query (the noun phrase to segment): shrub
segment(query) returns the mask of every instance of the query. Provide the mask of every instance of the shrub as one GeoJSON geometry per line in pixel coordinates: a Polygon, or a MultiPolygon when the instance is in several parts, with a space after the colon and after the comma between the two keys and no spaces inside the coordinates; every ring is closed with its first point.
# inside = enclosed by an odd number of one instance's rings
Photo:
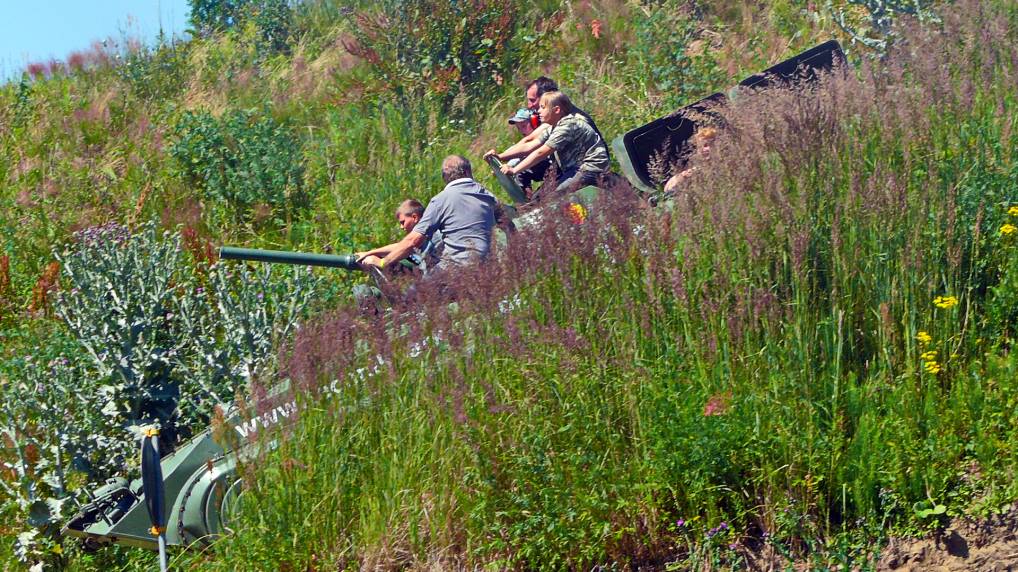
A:
{"type": "Polygon", "coordinates": [[[292,23],[292,10],[288,0],[191,0],[191,24],[195,32],[206,35],[248,23],[254,24],[259,33],[261,46],[271,52],[287,51],[292,23]]]}
{"type": "Polygon", "coordinates": [[[236,24],[239,18],[240,7],[247,3],[247,0],[190,0],[190,18],[192,27],[200,33],[207,33],[228,28],[236,24]]]}
{"type": "Polygon", "coordinates": [[[701,35],[702,29],[694,14],[683,7],[688,3],[671,0],[666,0],[648,6],[646,11],[637,10],[633,25],[635,32],[635,40],[629,49],[629,57],[636,64],[633,69],[641,71],[641,76],[632,79],[651,90],[661,93],[664,107],[669,110],[675,109],[709,93],[724,83],[725,77],[713,55],[713,51],[701,35]]]}
{"type": "Polygon", "coordinates": [[[60,255],[69,292],[59,297],[57,312],[96,367],[100,378],[109,380],[112,400],[108,405],[126,422],[135,424],[160,422],[188,429],[208,419],[214,405],[229,401],[237,389],[250,382],[271,356],[272,345],[288,335],[311,300],[319,280],[304,268],[294,267],[290,278],[281,281],[266,264],[257,272],[215,265],[208,270],[209,291],[198,281],[182,255],[180,234],[174,233],[160,237],[150,223],[133,236],[123,226],[109,225],[81,232],[76,246],[60,255]]]}
{"type": "Polygon", "coordinates": [[[3,470],[14,479],[0,479],[0,490],[4,491],[3,511],[21,514],[28,526],[17,536],[16,553],[23,560],[38,560],[46,556],[53,557],[53,538],[63,521],[74,509],[74,502],[69,502],[90,474],[107,475],[121,466],[133,449],[133,442],[110,431],[110,410],[102,406],[110,397],[106,385],[82,383],[82,378],[90,373],[83,362],[60,356],[49,359],[55,350],[73,355],[73,345],[67,337],[60,336],[46,340],[53,346],[35,355],[0,365],[0,376],[13,378],[11,383],[0,386],[0,433],[4,438],[2,453],[3,470]]]}
{"type": "Polygon", "coordinates": [[[920,20],[936,20],[936,15],[931,9],[933,2],[929,0],[845,0],[839,1],[827,0],[825,9],[833,15],[835,23],[856,42],[882,52],[900,35],[894,28],[895,21],[904,15],[912,16],[920,20]]]}
{"type": "Polygon", "coordinates": [[[188,111],[179,119],[174,129],[176,140],[169,150],[185,179],[201,189],[207,198],[227,202],[230,207],[240,209],[263,203],[278,208],[302,202],[303,180],[302,145],[286,126],[276,121],[266,112],[261,114],[248,110],[229,112],[219,119],[206,111],[188,111]]]}
{"type": "Polygon", "coordinates": [[[354,13],[351,29],[355,39],[343,42],[347,50],[367,61],[376,76],[379,92],[393,95],[401,108],[427,118],[425,103],[433,103],[440,114],[458,113],[465,116],[498,90],[505,79],[511,77],[518,59],[518,49],[513,42],[521,22],[520,7],[511,2],[487,0],[458,1],[450,3],[437,0],[385,0],[370,9],[354,13]]]}
{"type": "Polygon", "coordinates": [[[131,91],[143,98],[151,100],[165,99],[176,95],[187,83],[186,74],[188,70],[187,66],[186,45],[172,42],[162,42],[154,48],[142,46],[127,51],[121,64],[114,68],[116,75],[131,87],[131,91]]]}
{"type": "Polygon", "coordinates": [[[136,431],[144,424],[160,424],[167,451],[175,444],[175,436],[188,434],[209,420],[216,405],[227,403],[256,377],[275,369],[273,348],[289,337],[318,291],[320,280],[303,267],[292,267],[279,274],[266,264],[256,271],[214,264],[199,281],[182,250],[179,233],[158,233],[151,222],[134,233],[119,224],[84,229],[59,256],[66,290],[56,299],[55,310],[68,329],[58,333],[35,356],[0,363],[0,433],[4,438],[0,456],[6,476],[0,482],[5,495],[0,510],[19,513],[27,526],[17,544],[20,558],[34,560],[44,557],[40,547],[53,545],[49,536],[74,507],[67,500],[124,468],[136,451],[136,431]]]}
{"type": "Polygon", "coordinates": [[[271,52],[285,52],[288,48],[288,41],[290,37],[292,24],[292,11],[288,0],[262,0],[252,5],[249,9],[250,17],[259,32],[262,46],[271,52]]]}

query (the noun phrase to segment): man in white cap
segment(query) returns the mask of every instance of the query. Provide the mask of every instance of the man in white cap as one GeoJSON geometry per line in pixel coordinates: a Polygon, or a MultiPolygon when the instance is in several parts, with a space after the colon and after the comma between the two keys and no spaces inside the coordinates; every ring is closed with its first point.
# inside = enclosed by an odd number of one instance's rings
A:
{"type": "MultiPolygon", "coordinates": [[[[509,124],[515,126],[520,133],[524,142],[535,132],[535,122],[539,128],[544,126],[537,121],[534,121],[534,115],[529,109],[521,108],[512,116],[508,120],[509,124]]],[[[529,196],[532,191],[533,181],[543,181],[547,169],[551,162],[550,160],[545,160],[534,165],[528,169],[517,174],[517,179],[520,185],[529,196]]],[[[521,159],[515,158],[508,161],[508,165],[515,166],[521,159]]]]}
{"type": "MultiPolygon", "coordinates": [[[[484,154],[485,159],[492,156],[502,161],[519,156],[522,149],[529,149],[532,143],[551,127],[542,123],[537,112],[540,98],[545,93],[558,90],[557,82],[545,76],[540,76],[527,84],[525,93],[528,108],[519,110],[508,122],[515,125],[523,133],[524,128],[514,121],[518,117],[522,117],[523,112],[527,114],[526,121],[530,129],[518,142],[499,154],[494,148],[489,150],[484,154]]],[[[551,163],[550,158],[532,165],[525,171],[517,175],[521,186],[529,197],[532,191],[532,184],[536,181],[543,181],[547,168],[551,163]]]]}

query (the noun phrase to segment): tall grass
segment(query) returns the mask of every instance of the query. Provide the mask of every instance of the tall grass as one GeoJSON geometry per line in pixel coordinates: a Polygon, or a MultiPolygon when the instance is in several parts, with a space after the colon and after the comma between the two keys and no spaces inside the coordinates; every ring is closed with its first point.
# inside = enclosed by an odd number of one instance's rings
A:
{"type": "MultiPolygon", "coordinates": [[[[564,212],[535,233],[518,235],[497,263],[458,276],[457,308],[449,309],[447,291],[421,286],[414,301],[381,320],[346,309],[321,317],[285,350],[289,371],[310,407],[277,447],[244,468],[248,489],[238,533],[204,553],[184,552],[175,563],[192,568],[589,568],[599,565],[695,568],[742,567],[759,548],[824,565],[864,562],[875,540],[890,532],[918,533],[942,524],[933,508],[944,504],[948,515],[987,512],[1015,499],[1015,361],[1009,352],[1016,318],[1014,235],[1001,232],[1016,201],[1014,8],[1005,3],[963,1],[943,12],[938,29],[904,31],[896,51],[806,95],[768,91],[730,107],[714,156],[668,211],[645,211],[620,191],[597,206],[597,216],[578,226],[564,212]],[[339,392],[319,401],[314,390],[335,381],[339,392]],[[377,374],[361,376],[377,354],[385,359],[377,374]],[[956,296],[960,304],[938,308],[936,296],[956,296]]],[[[210,240],[289,249],[348,251],[396,238],[391,208],[407,195],[425,199],[440,186],[437,164],[447,152],[477,153],[509,138],[504,118],[521,96],[509,76],[481,115],[457,122],[426,106],[411,122],[379,92],[364,62],[341,49],[350,19],[335,1],[300,5],[292,57],[259,53],[250,29],[124,57],[98,48],[66,70],[5,86],[0,104],[0,250],[10,258],[0,285],[3,358],[34,345],[57,326],[24,310],[48,263],[51,246],[77,228],[111,220],[184,224],[210,240]],[[243,108],[265,109],[299,136],[309,208],[297,214],[257,207],[239,213],[225,204],[199,200],[168,154],[174,124],[188,110],[222,115],[243,108]]],[[[811,44],[831,28],[785,1],[764,22],[736,3],[711,4],[716,31],[691,28],[665,46],[675,55],[699,54],[665,90],[636,63],[659,60],[655,21],[685,25],[685,15],[605,0],[564,5],[539,2],[540,37],[520,67],[553,75],[612,135],[670,109],[675,92],[694,98],[811,44]]],[[[142,567],[151,559],[112,552],[69,560],[81,569],[142,567]]],[[[358,278],[333,277],[339,290],[358,278]]],[[[8,543],[0,543],[0,559],[11,560],[8,543]]]]}
{"type": "Polygon", "coordinates": [[[316,401],[279,446],[251,467],[239,532],[216,545],[216,558],[180,558],[202,568],[250,563],[266,568],[588,568],[599,566],[743,567],[759,547],[822,565],[865,565],[883,535],[933,529],[945,515],[989,512],[1015,499],[1015,361],[1010,353],[1015,303],[1012,281],[1014,232],[1001,231],[1015,202],[1015,61],[1011,50],[1018,11],[1006,3],[960,2],[944,12],[941,29],[910,28],[888,58],[830,77],[809,93],[769,91],[741,99],[724,112],[724,129],[711,158],[669,211],[643,211],[620,190],[600,203],[597,217],[577,226],[566,214],[516,238],[498,262],[457,275],[457,308],[426,287],[382,325],[342,310],[306,328],[291,347],[289,373],[307,389],[340,379],[338,394],[316,401]],[[385,362],[372,376],[350,375],[378,354],[385,362]],[[411,342],[442,339],[418,355],[411,342]]]}

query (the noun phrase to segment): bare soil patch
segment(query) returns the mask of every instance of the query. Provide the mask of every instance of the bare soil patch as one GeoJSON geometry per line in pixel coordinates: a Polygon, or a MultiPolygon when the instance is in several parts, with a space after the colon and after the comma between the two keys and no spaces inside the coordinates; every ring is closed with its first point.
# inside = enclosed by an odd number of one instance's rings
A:
{"type": "Polygon", "coordinates": [[[955,519],[945,530],[931,537],[922,539],[891,539],[878,562],[877,571],[913,572],[926,571],[948,572],[961,571],[1018,571],[1018,504],[1007,512],[987,518],[976,519],[968,518],[955,519]]]}

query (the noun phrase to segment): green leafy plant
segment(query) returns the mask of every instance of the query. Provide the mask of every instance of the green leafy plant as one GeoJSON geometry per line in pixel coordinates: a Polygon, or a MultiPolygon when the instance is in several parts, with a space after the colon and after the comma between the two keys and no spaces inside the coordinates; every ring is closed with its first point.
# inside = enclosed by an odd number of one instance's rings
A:
{"type": "Polygon", "coordinates": [[[186,85],[185,75],[187,71],[187,54],[186,45],[170,41],[160,38],[160,43],[153,47],[141,46],[129,50],[124,54],[121,64],[115,67],[114,71],[119,78],[130,86],[132,91],[142,97],[152,99],[172,97],[186,85]]]}
{"type": "Polygon", "coordinates": [[[260,45],[271,52],[286,52],[292,26],[292,10],[289,0],[190,0],[190,18],[192,29],[202,35],[207,35],[249,23],[255,26],[260,38],[260,45]]]}
{"type": "Polygon", "coordinates": [[[947,508],[944,504],[940,504],[930,500],[926,500],[924,501],[919,501],[913,504],[913,511],[920,520],[925,521],[930,518],[939,517],[946,514],[947,508]]]}
{"type": "Polygon", "coordinates": [[[225,202],[233,208],[240,209],[260,204],[283,208],[300,205],[304,202],[303,187],[302,145],[285,124],[276,121],[266,111],[260,114],[250,110],[230,111],[218,119],[206,111],[188,111],[181,116],[174,129],[176,140],[170,148],[170,153],[176,161],[179,171],[187,181],[198,186],[208,198],[225,202]]]}
{"type": "Polygon", "coordinates": [[[426,120],[429,111],[433,109],[441,115],[470,116],[512,76],[517,60],[516,31],[522,23],[516,3],[486,0],[443,2],[438,0],[384,0],[369,9],[355,12],[351,29],[355,39],[344,43],[347,50],[368,62],[378,83],[378,91],[395,98],[399,107],[426,120]]]}
{"type": "Polygon", "coordinates": [[[661,93],[663,107],[672,110],[708,94],[724,82],[724,76],[715,59],[709,44],[709,38],[703,35],[703,27],[695,12],[687,8],[688,3],[674,0],[644,4],[634,12],[633,27],[635,31],[635,40],[628,50],[628,56],[634,63],[634,69],[640,71],[640,75],[632,79],[643,83],[648,89],[661,93]]]}

